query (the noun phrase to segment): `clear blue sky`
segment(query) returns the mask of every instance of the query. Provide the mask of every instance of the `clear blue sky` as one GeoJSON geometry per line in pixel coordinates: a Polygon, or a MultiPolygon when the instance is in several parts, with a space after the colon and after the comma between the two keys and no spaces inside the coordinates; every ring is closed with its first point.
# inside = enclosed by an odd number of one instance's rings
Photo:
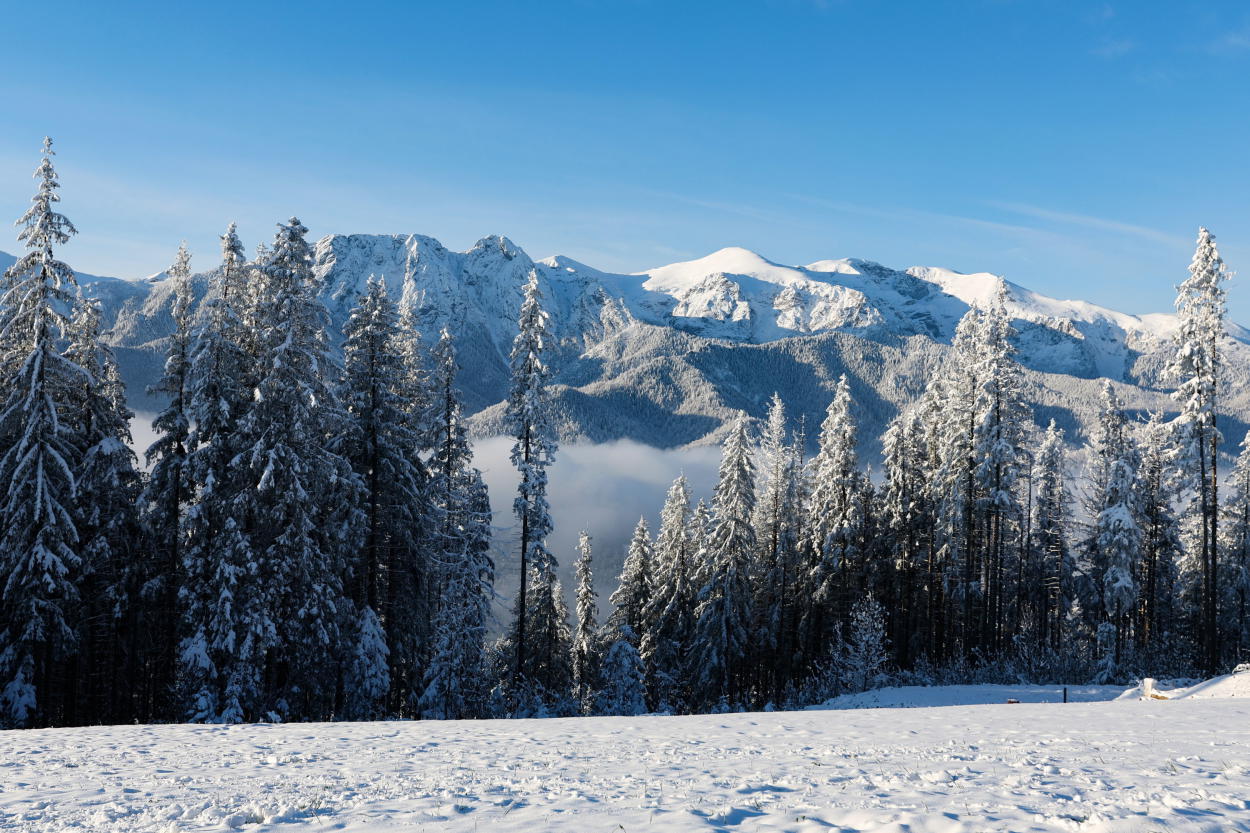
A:
{"type": "MultiPolygon", "coordinates": [[[[1168,310],[1200,223],[1212,227],[1231,266],[1250,275],[1250,7],[1243,2],[902,2],[763,0],[756,2],[445,2],[232,4],[8,3],[0,61],[0,217],[18,217],[30,196],[40,137],[56,139],[67,212],[82,231],[65,255],[83,271],[134,276],[162,269],[185,237],[203,268],[216,259],[216,235],[235,218],[249,248],[294,212],[318,235],[331,232],[420,232],[462,249],[487,233],[505,233],[536,257],[561,252],[599,267],[632,271],[741,244],[787,264],[844,256],[996,272],[1048,294],[1088,299],[1133,312],[1168,310]]],[[[1250,324],[1250,293],[1236,282],[1229,289],[1233,317],[1250,324]]]]}

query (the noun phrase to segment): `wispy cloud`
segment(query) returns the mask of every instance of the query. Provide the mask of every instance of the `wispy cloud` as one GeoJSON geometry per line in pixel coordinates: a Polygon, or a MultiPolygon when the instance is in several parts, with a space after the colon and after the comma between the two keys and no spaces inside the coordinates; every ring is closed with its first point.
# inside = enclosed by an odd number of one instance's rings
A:
{"type": "Polygon", "coordinates": [[[989,202],[992,206],[1010,212],[1046,221],[1139,237],[1171,245],[1185,242],[1182,238],[1159,230],[1124,222],[1081,214],[1057,211],[1021,203],[1007,202],[989,202]]]}
{"type": "Polygon", "coordinates": [[[1090,14],[1091,19],[1097,21],[1104,21],[1112,19],[1116,16],[1116,9],[1109,3],[1104,3],[1100,7],[1096,7],[1090,14]]]}
{"type": "Polygon", "coordinates": [[[776,222],[784,219],[775,214],[750,205],[707,199],[652,189],[640,188],[638,192],[654,197],[689,205],[720,213],[729,214],[760,221],[771,222],[776,222]]]}
{"type": "Polygon", "coordinates": [[[1134,40],[1127,38],[1116,38],[1106,40],[1098,46],[1090,50],[1091,54],[1100,58],[1111,60],[1126,56],[1136,50],[1137,44],[1134,40]]]}
{"type": "Polygon", "coordinates": [[[1042,236],[1052,236],[1052,233],[1035,227],[1013,224],[956,214],[921,209],[901,208],[882,208],[798,194],[787,194],[788,198],[840,212],[901,222],[927,221],[951,223],[989,229],[1014,235],[1034,238],[1042,236]]]}
{"type": "Polygon", "coordinates": [[[1245,24],[1224,34],[1215,40],[1209,47],[1209,51],[1216,54],[1240,53],[1250,50],[1250,24],[1245,24]]]}

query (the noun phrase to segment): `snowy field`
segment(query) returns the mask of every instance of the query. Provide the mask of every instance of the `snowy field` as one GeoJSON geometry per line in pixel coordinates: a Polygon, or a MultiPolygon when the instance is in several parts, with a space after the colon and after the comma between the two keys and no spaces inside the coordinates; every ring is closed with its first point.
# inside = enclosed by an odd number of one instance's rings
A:
{"type": "Polygon", "coordinates": [[[1209,683],[1201,696],[1175,700],[863,709],[704,716],[461,722],[208,726],[134,726],[0,732],[0,830],[164,831],[241,829],[248,831],[507,831],[511,833],[626,831],[776,831],[914,833],[1017,831],[1101,831],[1131,833],[1250,831],[1250,699],[1215,695],[1209,683]]]}

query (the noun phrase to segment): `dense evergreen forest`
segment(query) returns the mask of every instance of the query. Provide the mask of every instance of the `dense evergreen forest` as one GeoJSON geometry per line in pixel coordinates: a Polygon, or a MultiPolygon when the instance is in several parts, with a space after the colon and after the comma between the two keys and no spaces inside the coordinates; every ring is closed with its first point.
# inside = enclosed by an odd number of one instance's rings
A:
{"type": "Polygon", "coordinates": [[[1002,299],[968,312],[958,327],[951,360],[883,435],[884,469],[874,477],[856,460],[856,404],[843,377],[820,426],[795,425],[776,396],[762,422],[741,414],[728,435],[711,501],[696,501],[682,477],[668,490],[657,529],[638,523],[616,590],[599,616],[592,536],[584,533],[575,554],[576,605],[568,611],[549,537],[548,471],[557,452],[547,359],[552,343],[536,276],[524,288],[506,415],[519,479],[513,533],[494,541],[488,492],[474,463],[456,383],[454,333],[420,333],[414,315],[371,279],[345,328],[341,362],[330,347],[304,226],[294,217],[250,258],[230,225],[203,309],[193,316],[190,259],[183,247],[172,265],[175,326],[156,393],[165,401],[143,468],[131,448],[130,409],[98,312],[54,250],[77,232],[61,213],[51,142],[46,140],[35,198],[17,225],[25,252],[3,276],[0,323],[0,726],[13,727],[152,721],[352,720],[714,711],[798,706],[891,680],[916,683],[1009,679],[1073,682],[1214,672],[1250,657],[1250,450],[1244,445],[1231,470],[1221,472],[1220,401],[1226,270],[1205,228],[1177,301],[1180,323],[1171,370],[1179,417],[1131,420],[1107,384],[1097,433],[1078,455],[1053,424],[1040,430],[1023,398],[1002,299]],[[490,639],[495,552],[519,558],[521,583],[500,639],[490,639]]]}

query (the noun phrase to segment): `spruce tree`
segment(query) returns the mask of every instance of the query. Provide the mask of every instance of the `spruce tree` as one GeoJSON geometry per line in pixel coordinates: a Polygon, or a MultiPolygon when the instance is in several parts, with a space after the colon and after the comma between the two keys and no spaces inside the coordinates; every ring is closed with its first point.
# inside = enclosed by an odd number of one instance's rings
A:
{"type": "Polygon", "coordinates": [[[484,699],[480,678],[483,672],[483,650],[495,569],[490,556],[490,511],[484,484],[472,463],[456,381],[458,367],[450,332],[444,329],[434,349],[429,389],[429,441],[434,449],[429,460],[428,499],[431,561],[442,588],[436,604],[433,653],[427,667],[420,709],[422,716],[451,719],[476,716],[484,699]]]}
{"type": "Polygon", "coordinates": [[[605,715],[632,716],[643,714],[646,710],[643,665],[634,644],[635,639],[623,629],[612,642],[603,659],[602,674],[602,687],[598,697],[598,713],[605,715]]]}
{"type": "Polygon", "coordinates": [[[515,441],[510,458],[520,477],[513,509],[519,523],[520,584],[509,641],[516,655],[511,684],[518,689],[528,683],[542,690],[542,698],[560,698],[568,682],[567,621],[561,616],[555,558],[545,545],[552,526],[547,499],[547,469],[554,460],[556,446],[547,387],[550,372],[545,359],[549,349],[548,316],[541,306],[542,297],[536,271],[531,271],[524,289],[517,334],[511,352],[512,383],[505,415],[515,441]]]}
{"type": "Polygon", "coordinates": [[[572,673],[574,698],[580,705],[583,713],[590,713],[594,704],[594,694],[597,688],[598,655],[597,632],[597,595],[593,585],[592,544],[589,534],[584,531],[579,534],[578,557],[575,562],[576,594],[576,624],[572,644],[572,673]]]}
{"type": "Polygon", "coordinates": [[[421,717],[455,719],[483,716],[486,695],[484,683],[484,650],[490,603],[493,596],[494,565],[491,555],[491,511],[486,487],[479,472],[467,465],[457,470],[455,524],[458,534],[441,545],[442,592],[436,612],[432,655],[426,669],[426,687],[419,704],[421,717]],[[449,542],[456,549],[447,549],[449,542]]]}
{"type": "Polygon", "coordinates": [[[1209,675],[1217,672],[1221,659],[1219,624],[1218,507],[1217,465],[1221,435],[1216,425],[1222,370],[1221,346],[1225,338],[1225,291],[1222,284],[1229,276],[1210,231],[1201,227],[1188,278],[1179,286],[1176,303],[1179,325],[1176,337],[1176,353],[1168,371],[1180,386],[1173,396],[1180,404],[1179,431],[1181,467],[1194,494],[1190,511],[1195,515],[1197,530],[1190,550],[1197,567],[1199,616],[1197,628],[1203,668],[1209,675]]]}
{"type": "Polygon", "coordinates": [[[818,452],[809,465],[811,489],[808,506],[807,543],[809,566],[803,591],[810,600],[805,629],[805,656],[813,657],[825,652],[820,649],[835,625],[840,624],[849,616],[850,600],[856,592],[863,555],[859,546],[863,521],[857,496],[862,480],[855,453],[856,426],[851,413],[851,395],[847,379],[844,374],[839,380],[821,428],[818,452]]]}
{"type": "Polygon", "coordinates": [[[205,303],[208,311],[194,335],[188,382],[189,415],[192,423],[186,464],[189,494],[181,559],[181,584],[178,597],[180,620],[177,666],[179,716],[196,721],[236,723],[249,717],[245,704],[259,699],[260,646],[269,641],[270,622],[252,615],[262,609],[262,580],[252,569],[252,552],[243,521],[234,511],[243,487],[234,459],[240,450],[237,427],[251,400],[250,379],[254,379],[253,335],[244,326],[244,315],[252,306],[248,264],[233,222],[221,237],[222,264],[211,276],[205,303]]]}
{"type": "Polygon", "coordinates": [[[870,689],[883,668],[888,662],[888,643],[885,608],[869,593],[857,600],[852,607],[847,640],[841,655],[841,669],[854,691],[865,691],[870,689]]]}
{"type": "Polygon", "coordinates": [[[975,649],[978,634],[974,626],[976,611],[983,599],[981,547],[978,532],[977,432],[983,363],[980,346],[982,311],[974,306],[959,320],[952,343],[952,354],[937,383],[935,401],[938,405],[933,432],[939,458],[934,472],[933,487],[938,517],[938,557],[944,565],[952,609],[946,614],[948,650],[957,648],[966,654],[975,649]]]}
{"type": "Polygon", "coordinates": [[[1224,512],[1227,522],[1224,529],[1224,553],[1223,568],[1225,572],[1224,584],[1228,596],[1229,626],[1231,638],[1231,652],[1236,663],[1250,661],[1250,433],[1241,444],[1241,450],[1233,469],[1228,476],[1224,512]]]}
{"type": "Polygon", "coordinates": [[[691,518],[690,491],[686,478],[682,475],[669,488],[660,518],[660,526],[655,547],[654,589],[644,612],[645,628],[640,640],[639,651],[646,671],[649,702],[653,710],[676,710],[682,706],[686,690],[685,662],[692,631],[695,588],[693,584],[693,560],[695,544],[691,540],[691,518]]]}
{"type": "Polygon", "coordinates": [[[1178,502],[1178,487],[1183,480],[1177,476],[1171,426],[1156,412],[1151,415],[1141,434],[1140,459],[1137,482],[1143,539],[1140,587],[1141,600],[1135,628],[1138,654],[1144,654],[1153,662],[1175,659],[1179,653],[1176,614],[1178,590],[1178,567],[1181,551],[1178,519],[1174,507],[1178,502]]]}
{"type": "Polygon", "coordinates": [[[1027,609],[1023,617],[1036,636],[1037,644],[1057,653],[1062,645],[1062,630],[1072,593],[1072,584],[1067,529],[1071,503],[1065,475],[1063,432],[1051,420],[1035,458],[1033,480],[1035,492],[1033,508],[1031,553],[1033,557],[1025,567],[1024,579],[1029,588],[1025,603],[1027,609]]]}
{"type": "Polygon", "coordinates": [[[387,658],[393,645],[413,636],[399,633],[400,620],[411,626],[413,617],[400,615],[400,607],[424,624],[432,618],[424,606],[424,584],[428,579],[422,546],[423,499],[427,473],[418,453],[420,439],[411,429],[404,401],[406,371],[400,336],[398,313],[382,279],[371,278],[344,328],[344,382],[340,396],[349,417],[334,449],[348,460],[362,485],[363,540],[353,566],[354,580],[351,595],[359,615],[357,659],[353,667],[364,676],[354,675],[348,686],[349,713],[364,716],[381,713],[391,686],[390,661],[382,662],[382,651],[364,648],[377,641],[387,646],[387,658]],[[391,580],[403,575],[412,595],[398,596],[390,591],[391,580]],[[382,665],[367,668],[367,658],[382,665]],[[374,629],[386,632],[375,638],[374,629]]]}
{"type": "Polygon", "coordinates": [[[1088,492],[1084,506],[1089,517],[1087,537],[1083,543],[1085,573],[1080,603],[1086,614],[1086,624],[1102,651],[1102,676],[1107,679],[1119,663],[1126,633],[1132,630],[1131,612],[1135,612],[1137,599],[1127,600],[1129,583],[1135,583],[1137,548],[1139,544],[1137,522],[1138,504],[1136,482],[1139,460],[1122,402],[1111,383],[1105,381],[1102,393],[1102,408],[1089,452],[1088,492]],[[1124,603],[1124,609],[1117,613],[1118,603],[1124,603]],[[1127,518],[1115,507],[1122,506],[1127,518]],[[1114,583],[1119,589],[1114,591],[1108,582],[1114,583]]]}
{"type": "Polygon", "coordinates": [[[330,438],[339,432],[342,420],[325,335],[326,312],[315,293],[306,228],[295,218],[280,226],[271,251],[261,268],[269,298],[267,315],[258,338],[260,366],[254,403],[239,423],[239,435],[245,445],[238,461],[246,475],[245,499],[239,507],[248,524],[255,567],[266,593],[247,614],[264,622],[260,629],[272,643],[257,646],[256,655],[265,657],[263,701],[244,707],[251,715],[270,713],[290,718],[315,719],[330,716],[336,705],[336,687],[326,681],[340,679],[355,631],[347,624],[352,607],[345,588],[349,553],[357,548],[359,482],[346,459],[329,449],[330,438]]]}
{"type": "Polygon", "coordinates": [[[1141,535],[1136,516],[1136,457],[1127,455],[1113,461],[1101,512],[1097,521],[1099,544],[1106,565],[1102,580],[1102,602],[1107,624],[1114,629],[1113,655],[1105,658],[1104,670],[1120,669],[1132,630],[1133,615],[1138,601],[1137,564],[1141,543],[1141,535]]]}
{"type": "Polygon", "coordinates": [[[691,654],[693,695],[698,702],[708,704],[723,696],[730,705],[744,704],[749,695],[752,624],[752,604],[751,579],[757,543],[751,521],[755,505],[754,472],[747,434],[747,416],[740,413],[726,439],[712,505],[712,524],[706,543],[705,579],[699,592],[691,654]]]}
{"type": "Polygon", "coordinates": [[[71,268],[54,257],[54,246],[65,244],[76,231],[70,220],[55,210],[60,185],[52,163],[51,139],[44,139],[43,158],[35,173],[40,185],[30,207],[17,222],[21,229],[17,238],[28,250],[5,272],[0,307],[0,396],[0,493],[5,497],[0,513],[0,659],[0,725],[15,727],[64,721],[63,671],[78,646],[68,610],[77,603],[81,558],[74,516],[75,473],[80,452],[66,417],[71,411],[70,397],[82,381],[83,370],[63,356],[56,347],[68,324],[65,311],[73,305],[76,282],[71,268]]]}
{"type": "MultiPolygon", "coordinates": [[[[147,660],[163,654],[172,637],[154,621],[141,621],[144,538],[137,513],[142,482],[131,446],[130,412],[113,352],[102,339],[99,303],[79,296],[70,325],[66,356],[82,370],[73,400],[75,408],[66,416],[83,450],[76,473],[75,514],[82,567],[80,582],[81,608],[77,617],[81,648],[79,721],[114,723],[137,717],[148,719],[164,716],[166,691],[150,691],[154,670],[147,660]]],[[[163,685],[169,680],[156,674],[163,685]]]]}
{"type": "Polygon", "coordinates": [[[652,562],[654,557],[649,528],[645,518],[640,518],[631,537],[623,567],[618,579],[618,587],[609,600],[613,607],[608,623],[613,630],[625,634],[637,644],[641,634],[645,629],[645,611],[653,591],[652,562]]]}
{"type": "Polygon", "coordinates": [[[776,662],[761,665],[761,685],[767,687],[775,699],[783,681],[790,676],[796,636],[794,624],[798,517],[798,461],[789,437],[785,407],[779,395],[773,394],[760,446],[762,485],[753,521],[760,548],[755,583],[756,646],[759,651],[776,656],[776,662]]]}
{"type": "MultiPolygon", "coordinates": [[[[411,558],[394,560],[388,572],[384,605],[389,649],[391,689],[388,700],[390,713],[407,715],[416,711],[428,685],[430,668],[421,666],[430,660],[444,582],[456,580],[445,568],[450,563],[452,572],[464,563],[461,553],[472,550],[471,542],[478,534],[476,515],[464,505],[473,480],[472,456],[462,432],[462,411],[453,380],[458,368],[450,341],[446,342],[451,375],[442,408],[436,406],[430,354],[420,333],[416,311],[410,303],[402,303],[399,312],[397,349],[399,365],[393,388],[399,410],[400,426],[412,438],[409,450],[415,472],[421,476],[421,488],[410,511],[420,534],[411,558]],[[445,416],[455,441],[450,451],[440,438],[445,416]],[[443,485],[437,486],[433,481],[441,476],[443,485]],[[438,505],[436,495],[447,499],[438,505]],[[453,553],[449,560],[442,553],[453,553]]],[[[480,639],[460,649],[480,659],[480,639]]],[[[466,699],[478,695],[465,689],[466,699]]],[[[486,571],[493,578],[493,565],[486,571]]]]}
{"type": "MultiPolygon", "coordinates": [[[[148,389],[149,394],[167,397],[167,404],[152,423],[156,438],[145,454],[150,474],[142,499],[143,518],[151,536],[154,557],[148,571],[147,590],[155,619],[172,623],[177,621],[179,587],[184,585],[183,567],[184,517],[191,494],[188,460],[190,453],[190,397],[193,289],[191,284],[190,255],[183,242],[168,273],[173,295],[171,312],[174,328],[168,339],[164,369],[161,379],[148,389]]],[[[158,660],[156,685],[162,690],[173,686],[177,641],[170,640],[158,660]]]]}
{"type": "Polygon", "coordinates": [[[1028,410],[1021,397],[1020,367],[1013,359],[1014,349],[1009,340],[1015,334],[1006,307],[1007,295],[1001,286],[982,318],[978,350],[981,363],[973,451],[981,528],[983,532],[982,593],[979,643],[996,652],[1002,650],[1005,643],[1008,595],[1006,591],[1007,562],[1011,545],[1015,541],[1022,512],[1016,490],[1021,467],[1023,442],[1028,410]]]}
{"type": "Polygon", "coordinates": [[[931,478],[925,433],[920,407],[913,407],[899,414],[890,424],[883,438],[884,464],[884,481],[882,515],[890,552],[893,577],[892,586],[895,609],[892,619],[895,647],[903,663],[909,662],[912,656],[933,650],[933,611],[922,589],[927,585],[941,581],[932,552],[932,530],[934,521],[928,486],[931,478]]]}

